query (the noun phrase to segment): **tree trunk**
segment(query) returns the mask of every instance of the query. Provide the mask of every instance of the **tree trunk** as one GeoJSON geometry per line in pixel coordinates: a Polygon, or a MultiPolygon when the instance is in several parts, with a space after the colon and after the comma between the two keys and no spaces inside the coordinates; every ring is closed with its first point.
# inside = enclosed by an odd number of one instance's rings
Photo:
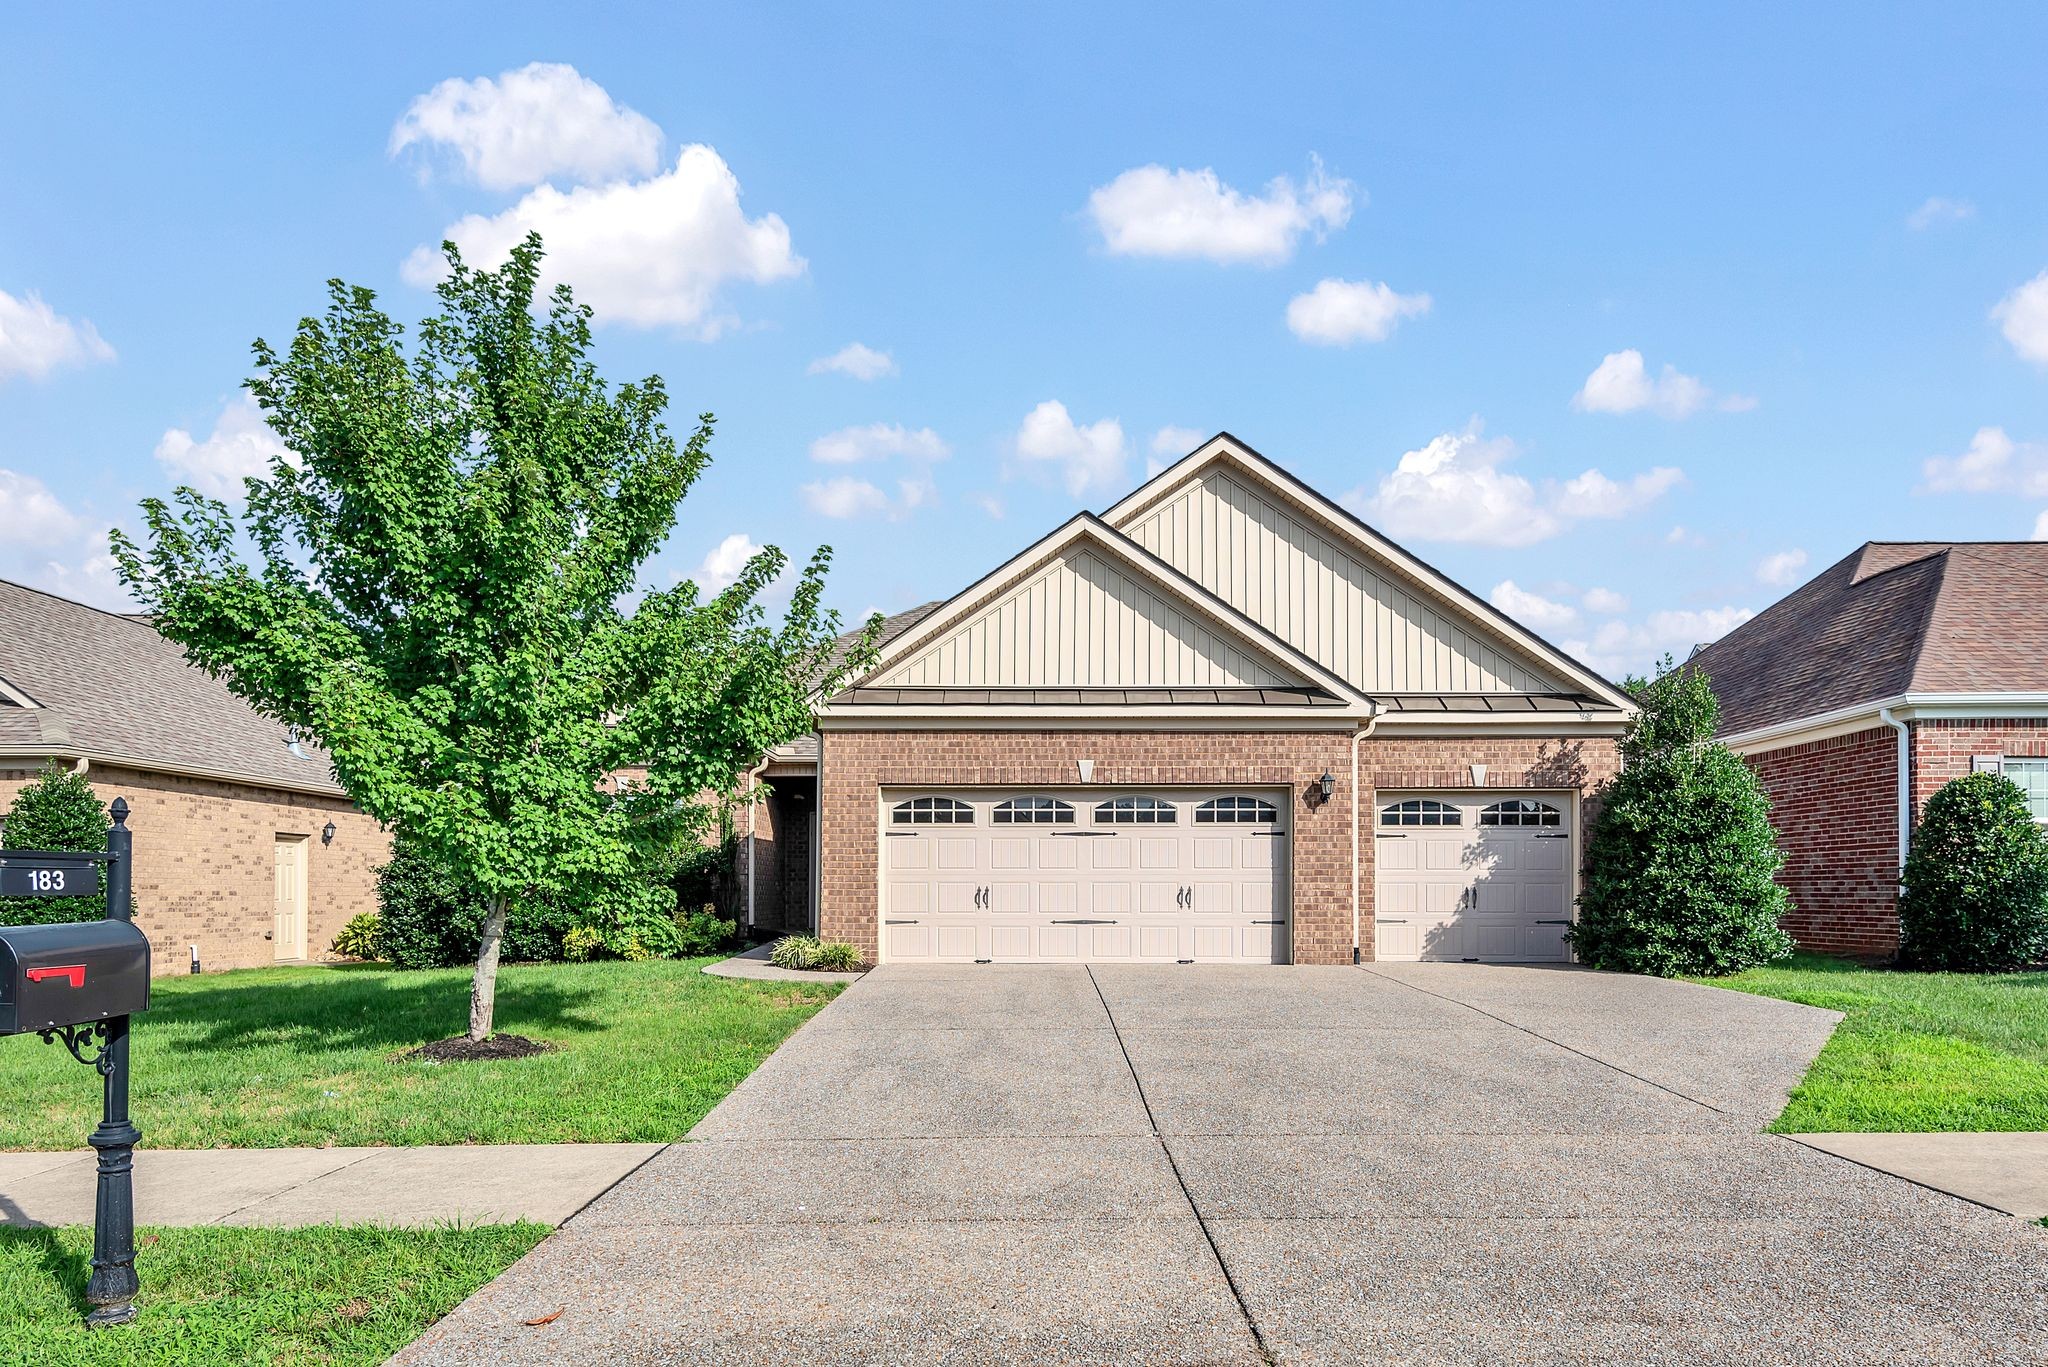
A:
{"type": "Polygon", "coordinates": [[[506,919],[507,898],[500,894],[492,899],[484,926],[472,984],[468,1038],[474,1041],[481,1041],[491,1035],[501,941],[506,919]]]}

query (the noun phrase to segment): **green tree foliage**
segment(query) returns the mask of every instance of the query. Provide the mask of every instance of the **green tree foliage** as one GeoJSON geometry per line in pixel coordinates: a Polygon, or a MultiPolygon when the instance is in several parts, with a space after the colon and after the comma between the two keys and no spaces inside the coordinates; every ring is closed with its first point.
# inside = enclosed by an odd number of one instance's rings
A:
{"type": "Polygon", "coordinates": [[[471,996],[470,1035],[488,1035],[506,910],[515,898],[593,904],[621,890],[657,903],[663,890],[637,870],[675,851],[710,819],[701,793],[736,796],[737,776],[763,751],[812,725],[812,696],[871,655],[874,623],[855,652],[834,657],[838,617],[820,606],[829,551],[820,549],[800,574],[780,624],[769,623],[756,597],[788,564],[773,547],[755,556],[732,586],[705,600],[691,582],[639,596],[638,569],[671,533],[678,505],[709,461],[710,415],[679,446],[662,423],[668,395],[658,376],[612,390],[591,363],[590,313],[562,286],[535,315],[541,241],[530,236],[497,272],[468,268],[450,244],[439,314],[422,322],[412,354],[370,291],[333,281],[325,317],[303,319],[285,352],[258,341],[251,390],[288,452],[248,485],[244,517],[189,489],[142,505],[147,550],[116,534],[113,545],[123,578],[166,635],[258,708],[324,745],[349,796],[487,899],[471,996]],[[643,765],[646,779],[620,788],[606,776],[643,765]]]}
{"type": "Polygon", "coordinates": [[[1587,847],[1578,919],[1569,933],[1581,960],[1596,967],[1666,976],[1727,974],[1788,956],[1793,943],[1779,923],[1790,903],[1774,878],[1784,862],[1768,819],[1769,802],[1750,768],[1725,746],[1712,741],[1719,710],[1708,679],[1699,669],[1671,669],[1669,659],[1655,680],[1627,684],[1640,707],[1621,743],[1622,772],[1606,789],[1587,847]]]}
{"type": "MultiPolygon", "coordinates": [[[[51,762],[15,796],[0,827],[0,846],[11,849],[104,852],[111,819],[84,774],[51,762]]],[[[99,875],[100,895],[71,898],[16,897],[0,898],[0,924],[21,925],[65,923],[102,919],[107,910],[104,898],[105,869],[99,875]]]]}
{"type": "Polygon", "coordinates": [[[2021,789],[2001,774],[1978,772],[1959,777],[1940,788],[1928,801],[1912,840],[1903,873],[1900,906],[1902,957],[1918,967],[1945,971],[1997,972],[2034,964],[2048,956],[2048,835],[2034,822],[2021,789]]]}

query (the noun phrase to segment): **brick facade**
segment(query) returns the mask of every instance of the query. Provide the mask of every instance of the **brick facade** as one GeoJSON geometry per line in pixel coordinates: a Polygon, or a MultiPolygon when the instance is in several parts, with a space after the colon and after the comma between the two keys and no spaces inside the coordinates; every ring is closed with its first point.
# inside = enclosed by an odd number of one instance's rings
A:
{"type": "Polygon", "coordinates": [[[1794,909],[1784,924],[1804,949],[1869,958],[1892,955],[1898,946],[1897,734],[1889,725],[1747,756],[1772,803],[1771,819],[1787,862],[1779,880],[1790,896],[1794,909]]]}
{"type": "MultiPolygon", "coordinates": [[[[307,839],[307,954],[310,959],[333,959],[327,948],[342,925],[357,913],[376,910],[376,872],[389,856],[389,836],[345,799],[97,765],[87,771],[102,802],[125,796],[132,810],[128,825],[134,833],[137,923],[151,939],[154,972],[187,972],[190,945],[197,944],[206,970],[263,966],[278,962],[271,938],[275,899],[274,841],[281,834],[307,839]],[[331,844],[322,845],[319,832],[331,820],[337,832],[331,844]]],[[[31,768],[0,768],[0,810],[36,775],[31,768]]]]}
{"type": "Polygon", "coordinates": [[[1970,772],[1973,755],[1999,755],[2015,757],[2048,757],[2048,718],[2010,719],[1924,719],[1912,722],[1912,750],[1913,802],[1916,815],[1941,785],[1970,772]]]}
{"type": "MultiPolygon", "coordinates": [[[[1351,731],[829,730],[823,733],[820,786],[820,935],[854,944],[871,962],[878,952],[880,788],[954,785],[1074,787],[1078,782],[1078,759],[1093,759],[1093,785],[1284,787],[1292,793],[1292,961],[1303,964],[1348,964],[1352,950],[1352,820],[1371,818],[1350,789],[1351,731]],[[1310,792],[1325,771],[1339,779],[1335,795],[1326,803],[1311,801],[1310,792]]],[[[1360,747],[1359,787],[1367,793],[1416,788],[1533,788],[1589,790],[1617,772],[1615,741],[1602,737],[1578,740],[1369,738],[1360,747]],[[1471,767],[1486,765],[1484,783],[1474,783],[1471,767]]],[[[1361,827],[1358,840],[1361,953],[1372,958],[1373,844],[1369,827],[1361,827]]]]}

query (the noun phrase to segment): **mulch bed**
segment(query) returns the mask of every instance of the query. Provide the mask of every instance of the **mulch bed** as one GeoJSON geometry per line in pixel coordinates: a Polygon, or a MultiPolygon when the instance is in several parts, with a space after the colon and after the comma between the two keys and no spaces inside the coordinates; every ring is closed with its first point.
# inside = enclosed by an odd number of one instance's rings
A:
{"type": "Polygon", "coordinates": [[[400,1059],[446,1062],[525,1058],[554,1051],[555,1045],[514,1034],[493,1034],[480,1042],[461,1036],[435,1041],[402,1053],[400,1059]]]}

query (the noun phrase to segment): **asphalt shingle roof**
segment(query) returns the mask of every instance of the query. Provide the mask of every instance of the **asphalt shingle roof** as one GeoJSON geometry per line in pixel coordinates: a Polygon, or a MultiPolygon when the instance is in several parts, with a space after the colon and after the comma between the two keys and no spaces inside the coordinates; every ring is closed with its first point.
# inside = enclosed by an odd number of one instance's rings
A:
{"type": "Polygon", "coordinates": [[[2048,543],[1870,543],[1863,546],[1755,618],[1696,654],[1691,662],[1707,671],[1721,702],[1721,733],[1734,734],[1911,693],[2048,692],[2048,543]]]}
{"type": "Polygon", "coordinates": [[[17,753],[83,754],[146,769],[173,769],[304,791],[340,793],[325,754],[309,740],[299,745],[303,758],[289,750],[284,725],[257,712],[220,682],[186,661],[181,648],[159,636],[145,618],[107,612],[0,579],[0,681],[39,703],[34,709],[0,704],[0,748],[17,753]]]}

